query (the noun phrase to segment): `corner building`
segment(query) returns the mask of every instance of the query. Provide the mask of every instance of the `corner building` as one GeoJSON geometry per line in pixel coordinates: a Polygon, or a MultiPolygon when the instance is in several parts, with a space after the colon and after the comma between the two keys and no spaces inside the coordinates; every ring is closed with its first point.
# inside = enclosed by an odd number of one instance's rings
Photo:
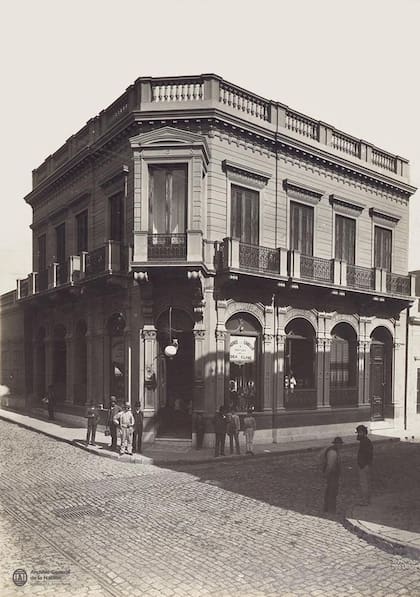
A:
{"type": "Polygon", "coordinates": [[[125,93],[68,140],[33,173],[33,189],[25,199],[33,208],[33,272],[17,284],[16,303],[25,315],[25,393],[35,405],[52,384],[62,411],[80,415],[91,400],[107,405],[112,393],[122,400],[141,401],[145,409],[146,441],[158,437],[193,438],[193,413],[202,412],[206,421],[205,444],[213,443],[212,416],[221,404],[233,406],[242,414],[250,405],[256,410],[256,442],[353,432],[355,422],[372,421],[372,426],[384,430],[399,427],[404,415],[406,319],[414,288],[407,270],[409,199],[416,189],[409,184],[408,161],[273,101],[269,101],[211,74],[191,77],[139,78],[125,93]],[[162,350],[176,338],[179,347],[175,358],[168,359],[162,350]]]}

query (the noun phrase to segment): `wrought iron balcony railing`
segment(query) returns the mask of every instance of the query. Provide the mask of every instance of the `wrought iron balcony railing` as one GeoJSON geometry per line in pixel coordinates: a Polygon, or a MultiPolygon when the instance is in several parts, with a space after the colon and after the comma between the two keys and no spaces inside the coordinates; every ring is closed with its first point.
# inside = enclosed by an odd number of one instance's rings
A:
{"type": "Polygon", "coordinates": [[[153,260],[187,260],[187,236],[184,232],[183,234],[152,234],[148,235],[148,247],[147,251],[148,259],[153,260]]]}
{"type": "Polygon", "coordinates": [[[300,277],[306,279],[315,280],[332,283],[334,282],[334,260],[310,256],[301,255],[300,260],[300,277]]]}
{"type": "Polygon", "coordinates": [[[353,288],[358,288],[368,290],[375,290],[375,274],[374,269],[353,265],[347,264],[347,286],[353,288]]]}
{"type": "Polygon", "coordinates": [[[387,292],[394,294],[399,294],[408,296],[411,295],[411,276],[405,276],[399,275],[392,273],[387,273],[386,280],[386,288],[387,292]]]}

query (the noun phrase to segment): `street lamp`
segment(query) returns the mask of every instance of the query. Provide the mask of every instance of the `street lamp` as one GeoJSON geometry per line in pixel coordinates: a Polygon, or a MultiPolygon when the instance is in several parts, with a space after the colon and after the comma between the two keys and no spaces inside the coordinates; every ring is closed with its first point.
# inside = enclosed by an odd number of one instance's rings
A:
{"type": "Polygon", "coordinates": [[[164,351],[165,356],[171,359],[177,354],[178,350],[178,341],[176,338],[172,338],[172,305],[169,309],[169,344],[165,346],[164,351]]]}

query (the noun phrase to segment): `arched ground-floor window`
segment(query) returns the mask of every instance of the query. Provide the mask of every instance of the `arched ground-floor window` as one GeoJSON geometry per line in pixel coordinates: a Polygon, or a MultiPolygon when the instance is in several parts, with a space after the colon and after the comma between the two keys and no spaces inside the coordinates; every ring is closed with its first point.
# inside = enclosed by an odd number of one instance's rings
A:
{"type": "Polygon", "coordinates": [[[315,331],[312,325],[306,320],[302,318],[296,318],[289,322],[285,328],[286,336],[285,348],[284,395],[284,402],[285,408],[315,408],[317,401],[316,378],[315,374],[316,368],[315,331]]]}
{"type": "Polygon", "coordinates": [[[357,337],[353,328],[348,323],[340,323],[335,326],[332,331],[332,337],[330,353],[330,404],[332,407],[337,406],[356,406],[358,402],[357,373],[357,337]]]}
{"type": "Polygon", "coordinates": [[[262,362],[261,357],[261,327],[258,321],[252,316],[245,313],[238,313],[229,319],[226,324],[227,333],[226,338],[227,346],[226,378],[228,382],[228,387],[225,396],[225,405],[240,412],[244,412],[249,408],[261,410],[262,399],[261,392],[261,380],[262,376],[260,370],[262,362]]]}

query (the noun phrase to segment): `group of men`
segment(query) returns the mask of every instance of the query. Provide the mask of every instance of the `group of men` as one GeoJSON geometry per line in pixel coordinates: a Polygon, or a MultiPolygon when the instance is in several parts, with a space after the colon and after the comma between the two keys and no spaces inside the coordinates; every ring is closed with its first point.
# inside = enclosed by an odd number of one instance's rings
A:
{"type": "MultiPolygon", "coordinates": [[[[230,412],[222,405],[216,413],[213,420],[215,435],[215,457],[221,456],[225,456],[225,443],[226,435],[229,435],[230,447],[230,453],[234,454],[234,443],[235,445],[236,453],[240,455],[239,433],[241,428],[240,417],[233,408],[230,412]]],[[[253,454],[253,439],[256,426],[255,418],[252,416],[253,408],[248,408],[247,414],[244,419],[243,429],[246,442],[246,454],[253,454]]]]}
{"type": "MultiPolygon", "coordinates": [[[[341,437],[336,437],[323,454],[323,470],[326,480],[326,484],[324,500],[324,512],[336,513],[336,502],[338,493],[341,463],[340,462],[340,448],[344,443],[341,437]]],[[[368,437],[368,430],[366,426],[361,424],[356,427],[357,439],[360,443],[357,458],[360,485],[361,499],[360,505],[367,506],[370,502],[370,482],[371,468],[373,460],[373,447],[372,443],[368,437]]]]}
{"type": "MultiPolygon", "coordinates": [[[[111,438],[111,443],[110,448],[114,451],[118,450],[117,441],[118,432],[120,436],[120,455],[126,453],[132,456],[133,452],[141,454],[142,446],[143,422],[143,414],[140,403],[136,404],[133,412],[129,402],[125,402],[121,408],[118,404],[115,396],[111,396],[107,416],[106,426],[107,432],[111,438]]],[[[87,434],[86,443],[94,446],[95,442],[96,430],[99,419],[99,411],[96,406],[92,405],[88,407],[87,418],[87,434]]]]}

